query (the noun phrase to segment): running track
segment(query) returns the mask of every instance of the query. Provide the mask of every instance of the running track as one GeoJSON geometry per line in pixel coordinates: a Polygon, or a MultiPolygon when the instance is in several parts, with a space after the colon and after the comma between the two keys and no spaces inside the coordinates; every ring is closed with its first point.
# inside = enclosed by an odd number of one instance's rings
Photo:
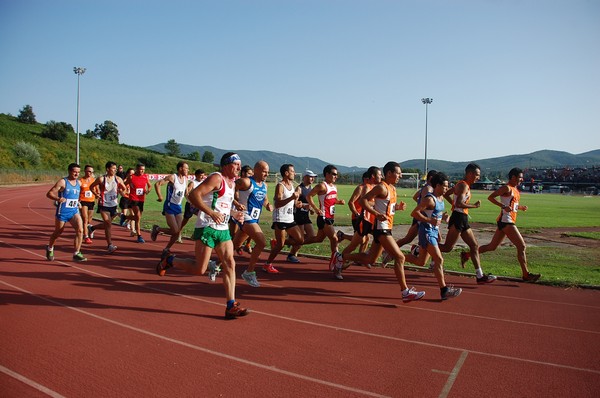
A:
{"type": "MultiPolygon", "coordinates": [[[[600,390],[600,291],[565,289],[503,281],[487,286],[477,286],[472,278],[448,276],[448,281],[465,289],[459,298],[440,303],[436,282],[431,274],[408,272],[409,284],[427,290],[427,296],[419,302],[403,304],[391,269],[349,268],[342,283],[331,278],[325,261],[303,258],[301,266],[280,265],[285,272],[277,276],[261,274],[262,287],[254,290],[238,279],[238,299],[253,311],[247,318],[223,321],[224,303],[222,285],[208,283],[207,278],[171,272],[161,279],[153,271],[166,237],[142,245],[134,243],[122,227],[113,228],[119,250],[113,255],[106,254],[102,231],[98,231],[94,244],[83,248],[89,262],[77,265],[71,261],[73,232],[68,228],[55,247],[55,262],[45,261],[44,248],[53,225],[53,205],[45,196],[49,185],[0,189],[0,331],[4,339],[0,345],[0,397],[136,397],[149,396],[210,397],[409,397],[539,397],[597,397],[600,390]]],[[[181,257],[193,249],[190,241],[174,247],[181,257]]],[[[239,260],[238,274],[247,262],[247,257],[239,260]]]]}

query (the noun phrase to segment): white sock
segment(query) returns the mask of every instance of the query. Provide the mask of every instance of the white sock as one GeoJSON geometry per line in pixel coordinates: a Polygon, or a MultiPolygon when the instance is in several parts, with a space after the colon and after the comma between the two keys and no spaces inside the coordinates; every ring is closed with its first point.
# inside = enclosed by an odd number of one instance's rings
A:
{"type": "Polygon", "coordinates": [[[477,268],[476,271],[476,275],[478,278],[482,278],[484,276],[483,272],[481,268],[477,268]]]}

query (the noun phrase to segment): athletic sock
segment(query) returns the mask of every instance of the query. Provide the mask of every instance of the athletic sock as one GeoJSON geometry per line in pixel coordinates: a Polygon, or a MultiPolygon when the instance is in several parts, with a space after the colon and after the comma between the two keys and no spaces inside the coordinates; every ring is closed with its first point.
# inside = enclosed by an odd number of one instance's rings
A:
{"type": "Polygon", "coordinates": [[[235,300],[228,300],[227,303],[227,309],[228,309],[232,308],[235,302],[235,300]]]}
{"type": "Polygon", "coordinates": [[[445,286],[441,288],[440,287],[440,292],[443,297],[446,293],[448,289],[448,288],[449,287],[445,286]]]}
{"type": "Polygon", "coordinates": [[[481,268],[477,268],[476,270],[476,274],[477,278],[482,278],[484,276],[483,272],[481,268]]]}
{"type": "Polygon", "coordinates": [[[403,290],[402,293],[403,296],[407,295],[409,291],[408,287],[407,289],[403,290]]]}

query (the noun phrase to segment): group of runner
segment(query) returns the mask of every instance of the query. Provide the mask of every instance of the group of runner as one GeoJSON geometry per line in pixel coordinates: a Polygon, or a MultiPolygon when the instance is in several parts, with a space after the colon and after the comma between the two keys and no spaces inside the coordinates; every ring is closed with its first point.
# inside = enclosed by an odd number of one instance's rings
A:
{"type": "MultiPolygon", "coordinates": [[[[497,277],[482,272],[478,253],[494,250],[507,235],[516,248],[525,281],[536,281],[541,275],[528,272],[524,241],[515,224],[517,211],[528,208],[519,204],[519,193],[516,187],[522,182],[523,174],[518,168],[510,171],[508,184],[493,192],[488,199],[501,208],[496,234],[488,245],[479,247],[468,221],[468,210],[480,206],[480,201],[471,204],[470,186],[480,178],[480,168],[475,164],[468,164],[463,179],[450,190],[447,175],[436,172],[429,172],[427,182],[414,196],[417,205],[411,213],[414,221],[406,237],[397,241],[392,236],[394,211],[406,209],[406,203],[397,201],[396,186],[402,174],[398,162],[389,162],[382,168],[370,167],[363,176],[363,181],[354,191],[348,204],[352,214],[353,236],[348,236],[334,229],[335,206],[347,203],[338,197],[336,183],[339,171],[331,164],[323,169],[323,180],[313,187],[316,174],[307,169],[303,174],[301,185],[295,186],[296,171],[292,163],[280,166],[281,180],[275,186],[272,204],[269,200],[266,180],[269,173],[269,164],[260,160],[246,176],[239,177],[242,167],[239,155],[229,151],[220,160],[220,171],[207,175],[198,169],[193,180],[188,180],[188,163],[179,162],[176,173],[168,175],[154,184],[158,199],[162,201],[161,185],[168,184],[163,210],[168,227],[152,226],[151,239],[156,240],[159,234],[171,235],[156,267],[157,275],[164,276],[169,268],[174,267],[196,275],[208,274],[210,280],[215,281],[218,273],[222,272],[226,301],[225,317],[229,319],[244,316],[249,312],[235,300],[235,254],[242,255],[243,249],[250,254],[249,266],[242,272],[242,278],[251,286],[260,287],[255,268],[267,241],[258,221],[263,209],[272,212],[274,236],[269,256],[261,270],[274,274],[280,272],[272,263],[285,245],[291,246],[286,262],[299,263],[298,251],[305,245],[329,240],[331,252],[329,267],[335,278],[343,280],[342,271],[352,264],[371,266],[385,249],[384,262],[394,261],[394,268],[404,302],[420,300],[426,293],[408,287],[404,272],[405,260],[421,266],[431,257],[442,300],[458,296],[462,290],[445,284],[442,253],[451,251],[460,235],[471,251],[460,254],[462,264],[471,259],[475,267],[477,283],[492,283],[497,277]],[[183,225],[196,214],[197,219],[192,238],[195,242],[195,259],[177,258],[170,248],[180,239],[183,225]],[[448,220],[449,229],[444,243],[440,242],[439,226],[446,217],[444,200],[452,203],[452,214],[448,220]],[[419,236],[418,249],[405,256],[399,248],[419,236]],[[338,244],[347,238],[351,243],[340,253],[338,244]],[[311,214],[317,214],[317,232],[312,228],[311,214]],[[214,248],[218,261],[210,260],[214,248]],[[248,248],[249,240],[254,241],[254,248],[248,248]],[[185,196],[187,200],[184,211],[182,204],[185,196]],[[369,234],[374,238],[369,248],[369,234]]],[[[116,215],[118,194],[128,197],[132,212],[121,219],[121,224],[129,218],[139,243],[144,243],[140,223],[146,195],[150,192],[151,186],[143,164],[138,164],[133,173],[123,179],[117,175],[117,164],[108,161],[105,175],[93,178],[94,168],[86,164],[83,177],[79,179],[80,167],[76,164],[68,165],[69,176],[59,180],[47,193],[47,197],[57,202],[55,229],[46,248],[46,258],[52,261],[54,243],[63,230],[66,222],[70,222],[76,231],[73,261],[87,261],[81,252],[81,242],[90,243],[95,230],[104,229],[109,254],[118,249],[111,241],[111,222],[116,215]],[[102,223],[92,226],[90,222],[96,198],[102,223]]]]}

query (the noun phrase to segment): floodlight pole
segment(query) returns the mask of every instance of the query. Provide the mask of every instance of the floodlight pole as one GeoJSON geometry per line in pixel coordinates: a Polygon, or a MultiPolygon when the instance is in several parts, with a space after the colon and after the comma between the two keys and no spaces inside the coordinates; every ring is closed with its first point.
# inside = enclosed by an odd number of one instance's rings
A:
{"type": "Polygon", "coordinates": [[[80,145],[79,122],[79,115],[80,93],[80,76],[85,73],[86,69],[87,68],[75,67],[74,66],[73,70],[76,75],[77,73],[77,106],[76,129],[77,140],[76,147],[76,163],[79,164],[80,160],[80,145]]]}
{"type": "Polygon", "coordinates": [[[428,172],[427,154],[428,136],[428,105],[429,105],[433,102],[433,98],[422,98],[422,103],[425,104],[426,108],[426,113],[425,134],[425,141],[424,162],[424,175],[426,176],[428,172]]]}

